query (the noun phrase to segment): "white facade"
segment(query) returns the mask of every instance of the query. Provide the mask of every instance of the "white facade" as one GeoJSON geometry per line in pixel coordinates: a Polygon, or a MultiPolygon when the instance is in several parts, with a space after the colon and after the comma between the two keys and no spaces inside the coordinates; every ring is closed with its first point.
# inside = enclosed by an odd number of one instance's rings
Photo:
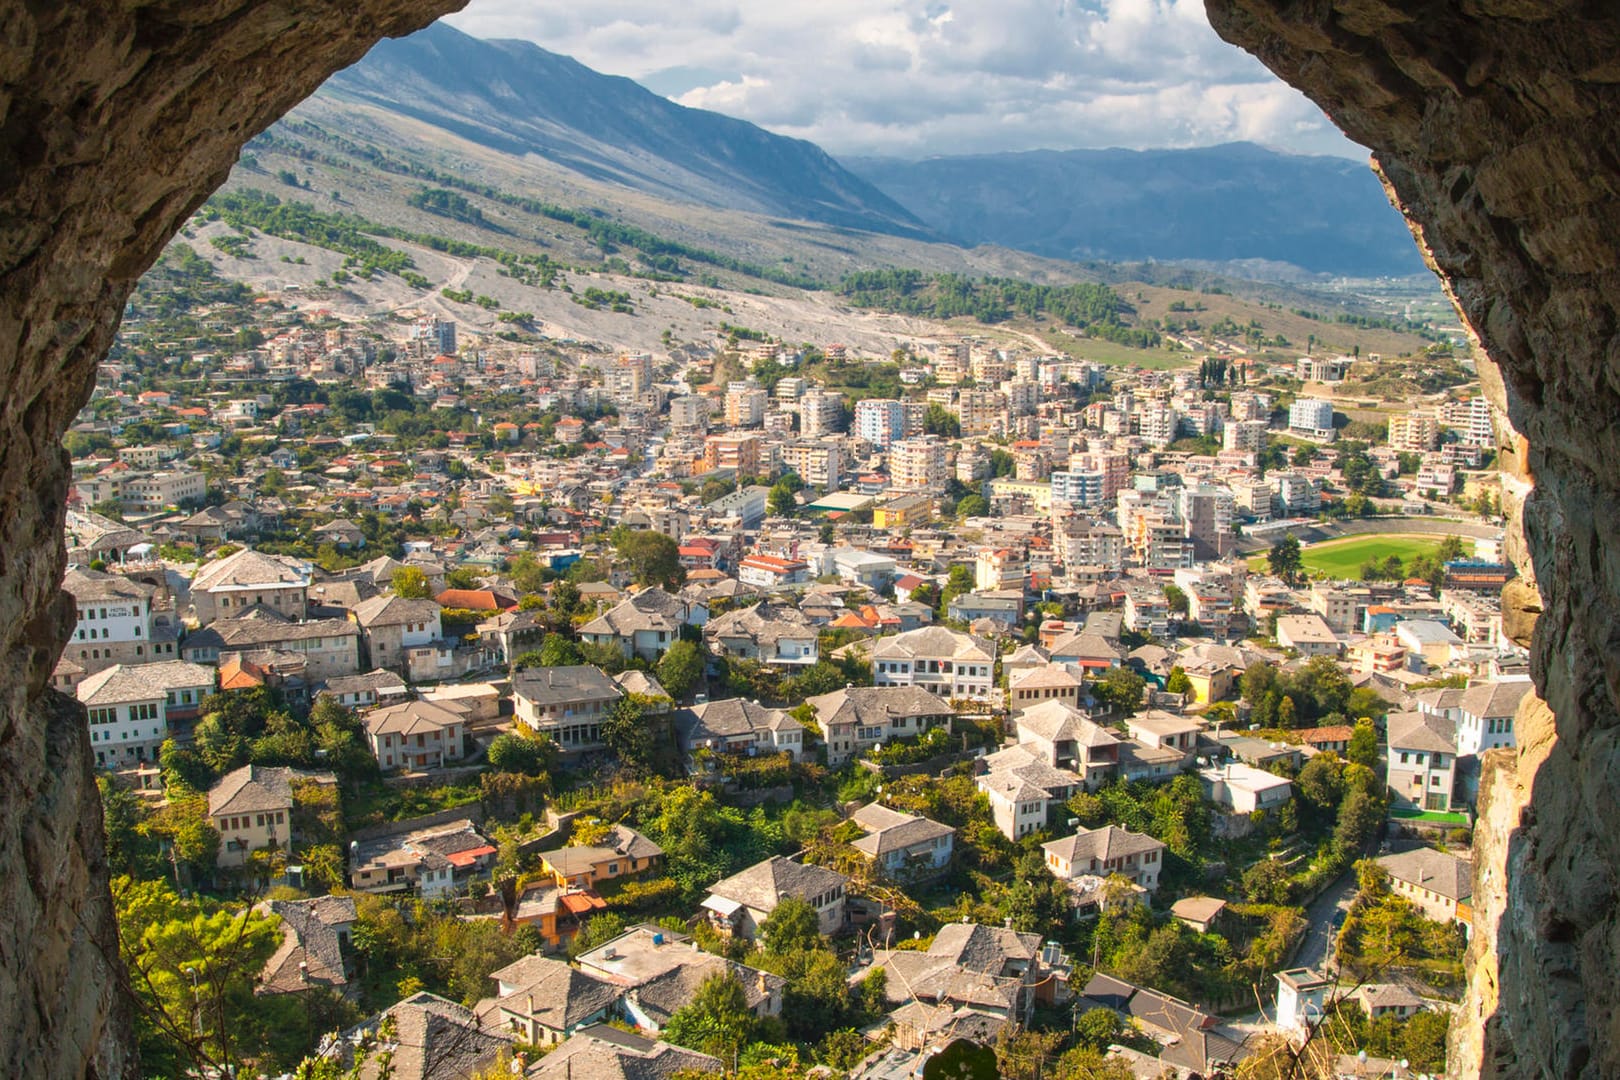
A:
{"type": "Polygon", "coordinates": [[[901,401],[890,399],[865,399],[856,403],[852,434],[880,448],[887,448],[890,444],[903,438],[905,433],[905,408],[901,401]]]}

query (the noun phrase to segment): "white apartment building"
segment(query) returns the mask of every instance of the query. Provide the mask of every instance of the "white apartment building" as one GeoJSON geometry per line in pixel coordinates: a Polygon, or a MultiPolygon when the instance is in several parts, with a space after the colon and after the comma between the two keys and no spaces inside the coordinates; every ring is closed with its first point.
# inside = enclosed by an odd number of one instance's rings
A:
{"type": "Polygon", "coordinates": [[[764,389],[751,382],[730,382],[728,386],[725,401],[725,414],[727,423],[733,428],[757,426],[763,422],[768,401],[768,395],[764,389]]]}
{"type": "Polygon", "coordinates": [[[864,399],[856,403],[852,431],[855,436],[881,449],[887,449],[891,444],[904,438],[906,427],[906,416],[903,402],[892,399],[864,399]]]}
{"type": "Polygon", "coordinates": [[[1293,433],[1309,438],[1326,441],[1334,437],[1332,404],[1327,400],[1308,398],[1295,399],[1290,407],[1289,418],[1289,428],[1293,433]]]}
{"type": "Polygon", "coordinates": [[[801,436],[810,437],[834,433],[842,427],[843,407],[841,394],[822,390],[803,393],[798,400],[801,436]]]}
{"type": "Polygon", "coordinates": [[[1177,438],[1180,426],[1180,414],[1172,407],[1162,403],[1150,403],[1144,407],[1140,416],[1139,432],[1144,441],[1156,448],[1166,447],[1177,438]]]}
{"type": "Polygon", "coordinates": [[[65,575],[62,588],[74,598],[77,619],[73,637],[63,653],[90,674],[117,663],[136,664],[158,659],[174,659],[172,642],[165,642],[168,652],[160,656],[155,653],[152,641],[152,601],[153,587],[115,575],[74,568],[65,575]]]}
{"type": "Polygon", "coordinates": [[[1102,505],[1105,499],[1105,475],[1100,471],[1056,471],[1050,476],[1053,506],[1060,504],[1085,508],[1092,508],[1102,505]]]}
{"type": "Polygon", "coordinates": [[[1264,449],[1268,426],[1266,420],[1229,420],[1224,426],[1222,442],[1223,449],[1244,452],[1258,452],[1264,449]]]}

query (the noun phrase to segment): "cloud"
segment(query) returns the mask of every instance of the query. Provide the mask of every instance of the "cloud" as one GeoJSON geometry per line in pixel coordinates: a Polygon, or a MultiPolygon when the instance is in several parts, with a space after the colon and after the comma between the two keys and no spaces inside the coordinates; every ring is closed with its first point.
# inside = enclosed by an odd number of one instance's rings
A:
{"type": "Polygon", "coordinates": [[[1248,140],[1292,151],[1366,157],[1315,106],[1241,51],[1221,41],[1207,23],[1202,0],[895,0],[881,7],[866,0],[682,0],[601,0],[586,6],[527,0],[474,0],[448,22],[476,36],[524,38],[608,73],[647,79],[682,103],[746,119],[780,133],[813,140],[834,154],[922,155],[1109,146],[1176,147],[1248,140]]]}

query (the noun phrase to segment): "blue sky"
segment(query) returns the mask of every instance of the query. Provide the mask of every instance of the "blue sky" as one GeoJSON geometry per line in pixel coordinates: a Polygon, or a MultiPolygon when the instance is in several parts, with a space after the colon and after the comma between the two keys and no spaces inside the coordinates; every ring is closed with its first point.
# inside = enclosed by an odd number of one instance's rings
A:
{"type": "Polygon", "coordinates": [[[475,36],[527,39],[607,73],[629,76],[678,101],[749,120],[782,134],[810,139],[834,154],[926,155],[1075,147],[1181,147],[1247,140],[1298,153],[1323,153],[1365,159],[1365,151],[1345,139],[1316,107],[1246,54],[1222,42],[1208,25],[1202,0],[907,0],[886,4],[857,0],[603,0],[576,5],[544,0],[475,0],[447,22],[475,36]]]}

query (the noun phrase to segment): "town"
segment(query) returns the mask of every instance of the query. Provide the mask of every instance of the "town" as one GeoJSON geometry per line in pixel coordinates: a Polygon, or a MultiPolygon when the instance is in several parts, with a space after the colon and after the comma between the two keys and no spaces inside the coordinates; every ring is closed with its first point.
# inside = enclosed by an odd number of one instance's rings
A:
{"type": "Polygon", "coordinates": [[[1529,662],[1503,629],[1500,593],[1516,587],[1503,546],[1495,424],[1468,363],[1442,344],[1423,356],[1254,355],[1238,334],[1191,339],[1204,352],[1176,370],[1116,367],[981,336],[895,342],[889,353],[777,340],[743,327],[654,356],[547,338],[522,327],[477,335],[432,312],[341,321],[296,292],[254,296],[178,246],[134,297],[94,396],[65,440],[75,475],[66,524],[74,630],[51,682],[83,704],[106,813],[107,855],[148,1075],[451,1078],[482,1076],[915,1076],[934,1059],[1013,1078],[1260,1075],[1281,1055],[1316,1054],[1329,1075],[1416,1076],[1442,1072],[1471,919],[1468,847],[1483,754],[1510,745],[1529,662]],[[1376,386],[1398,368],[1422,384],[1411,403],[1380,410],[1376,386]]]}

